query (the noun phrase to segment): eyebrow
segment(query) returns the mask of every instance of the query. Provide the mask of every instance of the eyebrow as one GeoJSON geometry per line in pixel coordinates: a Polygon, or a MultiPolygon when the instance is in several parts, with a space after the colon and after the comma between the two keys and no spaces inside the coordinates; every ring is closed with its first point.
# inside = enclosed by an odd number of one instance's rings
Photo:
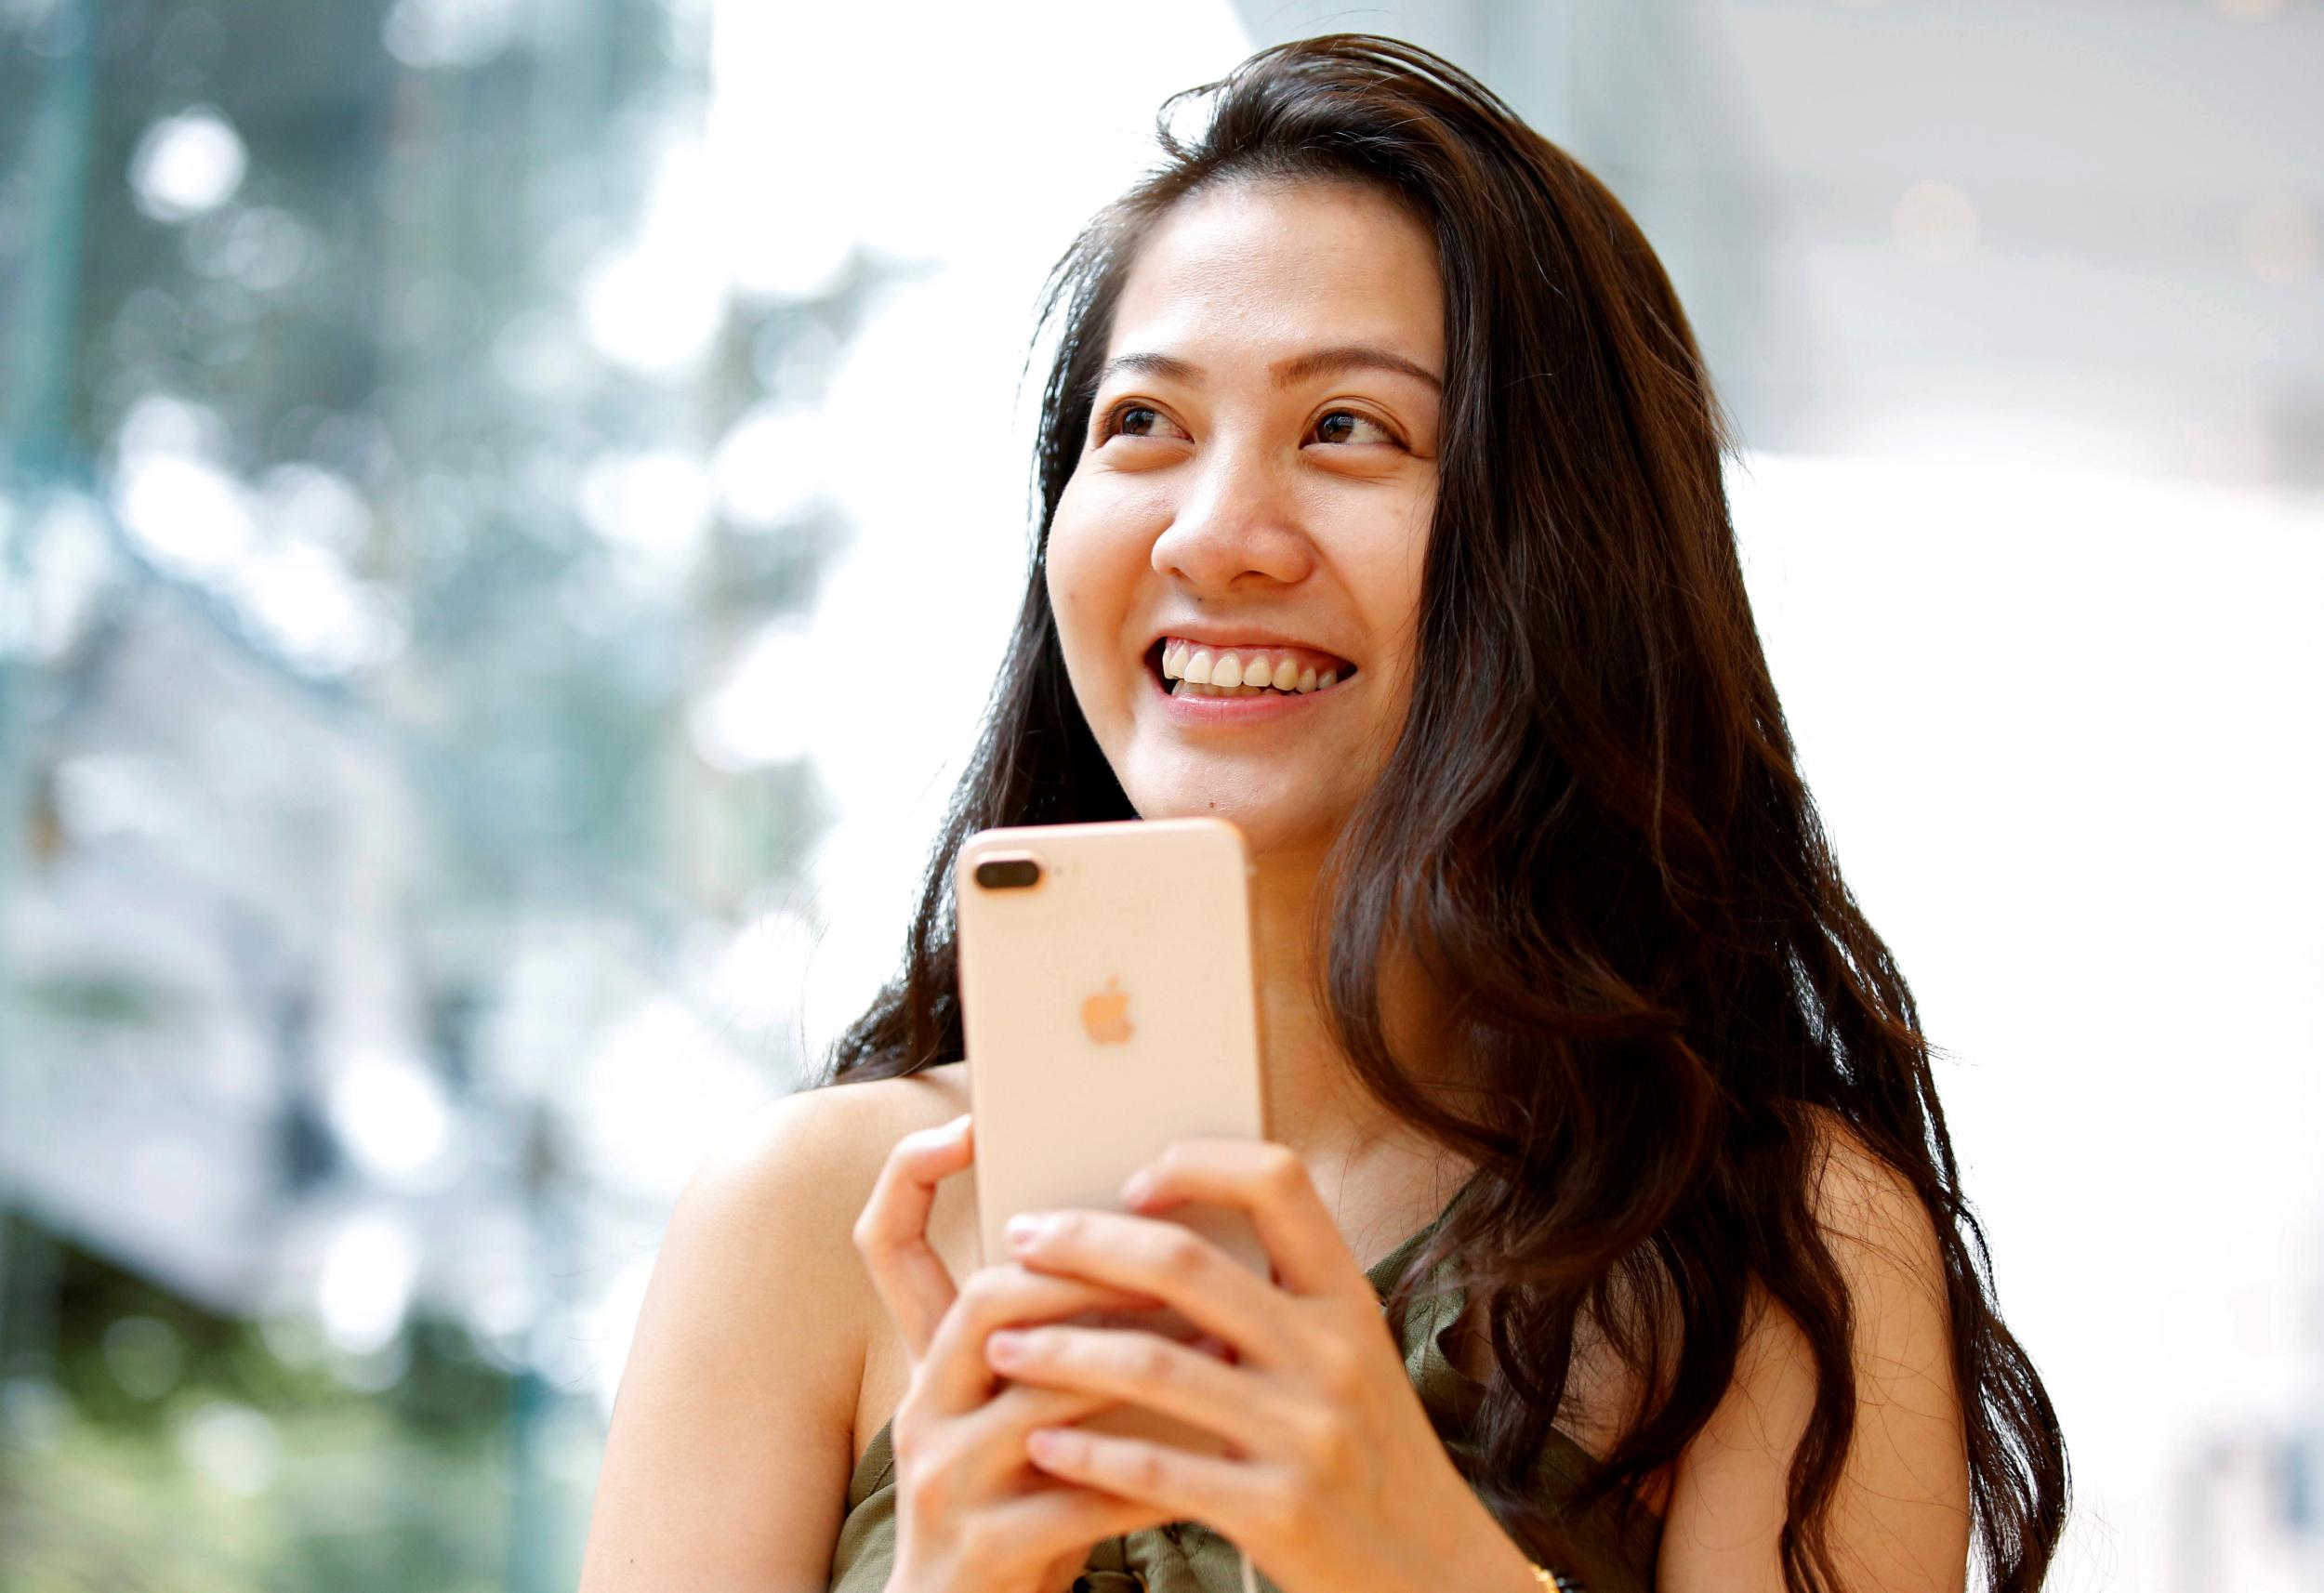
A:
{"type": "MultiPolygon", "coordinates": [[[[1326,347],[1277,362],[1271,368],[1274,386],[1281,389],[1305,381],[1360,369],[1384,370],[1410,376],[1442,392],[1442,381],[1436,375],[1406,357],[1378,346],[1358,344],[1326,347]]],[[[1138,372],[1198,386],[1206,377],[1202,367],[1162,352],[1133,352],[1116,357],[1100,374],[1100,384],[1121,372],[1138,372]]]]}

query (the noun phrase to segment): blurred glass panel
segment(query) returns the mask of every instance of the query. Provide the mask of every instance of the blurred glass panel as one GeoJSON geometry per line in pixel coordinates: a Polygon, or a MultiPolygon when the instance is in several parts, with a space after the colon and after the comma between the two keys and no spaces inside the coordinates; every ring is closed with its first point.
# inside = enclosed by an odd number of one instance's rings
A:
{"type": "Polygon", "coordinates": [[[749,756],[710,761],[694,749],[695,702],[727,639],[803,612],[847,521],[746,440],[816,402],[823,372],[888,268],[845,243],[818,279],[738,298],[701,234],[722,203],[699,155],[711,91],[706,8],[615,0],[579,9],[486,0],[183,5],[20,0],[0,8],[7,455],[0,514],[7,573],[0,753],[8,800],[0,1166],[7,1194],[0,1292],[0,1586],[569,1587],[606,1402],[661,1218],[711,1131],[797,1074],[787,1018],[804,927],[783,902],[828,804],[780,704],[742,726],[749,756]]]}

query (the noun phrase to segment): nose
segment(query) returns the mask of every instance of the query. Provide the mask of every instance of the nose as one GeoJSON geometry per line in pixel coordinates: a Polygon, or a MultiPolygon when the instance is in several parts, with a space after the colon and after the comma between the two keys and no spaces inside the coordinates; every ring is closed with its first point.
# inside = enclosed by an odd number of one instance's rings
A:
{"type": "Polygon", "coordinates": [[[1187,493],[1174,505],[1169,523],[1155,540],[1149,556],[1155,571],[1179,578],[1196,590],[1222,592],[1264,582],[1295,583],[1307,575],[1314,561],[1314,546],[1305,529],[1288,477],[1289,463],[1276,461],[1255,441],[1243,444],[1213,443],[1200,470],[1189,474],[1187,493]]]}

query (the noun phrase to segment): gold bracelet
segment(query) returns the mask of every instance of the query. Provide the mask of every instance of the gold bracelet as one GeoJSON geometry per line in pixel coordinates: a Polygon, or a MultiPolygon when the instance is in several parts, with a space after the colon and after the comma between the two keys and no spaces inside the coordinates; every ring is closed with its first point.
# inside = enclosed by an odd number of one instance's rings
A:
{"type": "Polygon", "coordinates": [[[1528,1568],[1536,1578],[1539,1587],[1547,1593],[1583,1593],[1580,1584],[1560,1573],[1554,1573],[1538,1565],[1528,1562],[1528,1568]]]}

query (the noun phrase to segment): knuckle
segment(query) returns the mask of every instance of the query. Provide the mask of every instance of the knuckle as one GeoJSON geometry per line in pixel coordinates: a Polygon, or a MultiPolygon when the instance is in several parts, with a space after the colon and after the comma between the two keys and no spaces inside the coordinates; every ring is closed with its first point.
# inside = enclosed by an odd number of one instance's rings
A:
{"type": "Polygon", "coordinates": [[[1309,1518],[1312,1491],[1298,1484],[1294,1479],[1273,1474],[1248,1489],[1248,1505],[1258,1528],[1257,1535],[1273,1542],[1299,1541],[1314,1530],[1309,1518]]]}
{"type": "Polygon", "coordinates": [[[1310,1409],[1301,1411],[1288,1421],[1297,1452],[1301,1455],[1312,1476],[1317,1479],[1336,1477],[1343,1470],[1353,1450],[1349,1427],[1330,1409],[1310,1409]]]}
{"type": "Polygon", "coordinates": [[[978,1268],[968,1276],[958,1287],[957,1297],[970,1323],[983,1323],[992,1319],[1001,1309],[1008,1292],[1009,1276],[1001,1268],[988,1266],[978,1268]]]}
{"type": "Polygon", "coordinates": [[[1032,1428],[1077,1416],[1085,1397],[1067,1391],[1028,1383],[1010,1383],[993,1397],[992,1404],[1001,1428],[1020,1442],[1032,1428]]]}
{"type": "MultiPolygon", "coordinates": [[[[1017,1341],[1019,1363],[1025,1367],[1050,1366],[1072,1361],[1074,1357],[1069,1349],[1051,1330],[1038,1327],[1014,1329],[1017,1341]]],[[[1018,1363],[1012,1363],[1011,1371],[1018,1370],[1018,1363]]]]}
{"type": "Polygon", "coordinates": [[[1334,1335],[1317,1337],[1308,1351],[1307,1362],[1312,1378],[1322,1391],[1337,1404],[1354,1395],[1360,1381],[1362,1356],[1343,1338],[1334,1335]]]}
{"type": "Polygon", "coordinates": [[[922,1454],[908,1469],[900,1466],[898,1486],[902,1500],[916,1517],[925,1519],[940,1517],[951,1507],[953,1500],[953,1478],[957,1468],[942,1463],[938,1456],[922,1454]]]}
{"type": "Polygon", "coordinates": [[[1270,1190],[1279,1194],[1294,1193],[1307,1179],[1304,1165],[1297,1152],[1285,1146],[1271,1143],[1263,1154],[1260,1168],[1261,1179],[1270,1190]]]}
{"type": "Polygon", "coordinates": [[[1180,1369],[1180,1363],[1170,1346],[1152,1336],[1142,1336],[1142,1340],[1131,1347],[1128,1354],[1128,1370],[1134,1378],[1150,1384],[1164,1385],[1176,1381],[1180,1369]]]}
{"type": "Polygon", "coordinates": [[[1142,1495],[1161,1494],[1168,1484],[1168,1460],[1157,1445],[1141,1443],[1124,1455],[1120,1468],[1130,1491],[1142,1495]]]}
{"type": "Polygon", "coordinates": [[[1366,1382],[1364,1374],[1365,1358],[1355,1346],[1335,1340],[1334,1348],[1327,1353],[1326,1370],[1332,1394],[1343,1409],[1364,1393],[1366,1382]]]}
{"type": "Polygon", "coordinates": [[[920,1461],[925,1454],[926,1425],[915,1402],[907,1399],[897,1410],[891,1422],[891,1446],[900,1473],[920,1461]]]}
{"type": "Polygon", "coordinates": [[[1188,1231],[1174,1229],[1173,1233],[1160,1243],[1155,1259],[1157,1266],[1166,1276],[1183,1282],[1191,1282],[1199,1278],[1207,1258],[1202,1242],[1188,1231]]]}
{"type": "Polygon", "coordinates": [[[968,1565],[991,1566],[1011,1548],[1021,1547],[1009,1542],[987,1515],[976,1514],[962,1521],[955,1530],[953,1537],[961,1558],[968,1565]]]}

